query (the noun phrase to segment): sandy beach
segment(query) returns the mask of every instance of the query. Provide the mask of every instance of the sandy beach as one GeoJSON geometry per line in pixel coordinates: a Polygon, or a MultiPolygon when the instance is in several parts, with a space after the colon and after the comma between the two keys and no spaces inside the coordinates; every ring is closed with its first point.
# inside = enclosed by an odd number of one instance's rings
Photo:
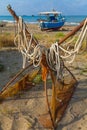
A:
{"type": "MultiPolygon", "coordinates": [[[[26,91],[22,92],[15,97],[11,98],[9,98],[0,104],[0,130],[51,130],[49,129],[43,128],[43,126],[39,123],[37,118],[42,112],[44,105],[46,105],[42,102],[45,101],[43,83],[39,84],[31,90],[26,91]]],[[[87,92],[86,94],[87,88],[87,54],[85,50],[84,52],[77,55],[76,58],[72,64],[68,65],[69,68],[76,78],[78,82],[78,84],[72,98],[64,115],[61,121],[60,121],[56,130],[87,130],[87,92]]],[[[1,48],[0,49],[0,65],[1,63],[4,67],[4,71],[0,71],[0,91],[5,85],[22,67],[22,55],[18,52],[16,47],[3,47],[1,48]]],[[[41,31],[38,24],[29,24],[28,26],[30,33],[31,33],[36,36],[39,42],[45,46],[50,47],[54,40],[55,43],[55,39],[52,39],[52,36],[58,35],[58,32],[62,32],[66,35],[69,31],[73,30],[74,26],[63,26],[59,31],[55,31],[51,32],[41,31]],[[51,41],[47,41],[47,37],[51,37],[51,41]],[[39,34],[40,37],[38,37],[39,34]]],[[[5,27],[0,27],[0,33],[3,34],[8,32],[10,33],[14,33],[14,36],[17,28],[13,23],[12,23],[6,23],[5,27]]],[[[49,87],[49,91],[50,93],[50,89],[49,87]]]]}

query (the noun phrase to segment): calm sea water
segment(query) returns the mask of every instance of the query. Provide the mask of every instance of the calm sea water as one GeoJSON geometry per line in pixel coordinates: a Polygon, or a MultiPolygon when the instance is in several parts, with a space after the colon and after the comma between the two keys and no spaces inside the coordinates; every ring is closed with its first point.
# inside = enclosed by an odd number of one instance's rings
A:
{"type": "MultiPolygon", "coordinates": [[[[65,16],[66,22],[65,24],[68,25],[75,25],[79,24],[82,20],[86,18],[87,16],[83,16],[77,15],[79,16],[65,16]]],[[[30,23],[38,23],[38,21],[36,21],[40,18],[44,18],[42,17],[46,18],[44,16],[40,17],[41,16],[24,16],[26,15],[22,16],[22,18],[23,18],[25,22],[30,23]]],[[[0,23],[1,21],[8,22],[14,22],[14,18],[11,16],[0,16],[0,23]]]]}

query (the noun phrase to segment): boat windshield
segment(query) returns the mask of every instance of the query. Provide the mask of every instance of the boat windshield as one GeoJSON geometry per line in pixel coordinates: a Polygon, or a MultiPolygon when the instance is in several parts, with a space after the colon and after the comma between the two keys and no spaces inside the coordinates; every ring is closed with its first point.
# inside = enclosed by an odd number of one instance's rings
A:
{"type": "Polygon", "coordinates": [[[49,22],[57,22],[57,17],[55,16],[49,16],[48,19],[49,22]]]}
{"type": "Polygon", "coordinates": [[[46,13],[46,15],[43,11],[41,14],[40,12],[40,19],[38,19],[38,21],[49,22],[57,22],[64,21],[65,20],[63,16],[62,16],[60,12],[59,14],[57,13],[52,14],[54,13],[46,13]]]}

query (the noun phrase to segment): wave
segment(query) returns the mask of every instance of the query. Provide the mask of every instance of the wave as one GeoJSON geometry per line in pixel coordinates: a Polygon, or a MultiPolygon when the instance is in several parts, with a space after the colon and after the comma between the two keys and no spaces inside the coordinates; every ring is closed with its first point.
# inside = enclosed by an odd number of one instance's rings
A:
{"type": "MultiPolygon", "coordinates": [[[[74,26],[72,25],[76,26],[74,25],[79,25],[80,22],[84,19],[85,19],[86,16],[65,16],[66,21],[65,24],[66,25],[74,26]]],[[[39,16],[29,16],[25,15],[21,17],[24,19],[25,23],[34,24],[38,24],[38,21],[37,20],[41,17],[39,16]]],[[[13,17],[11,16],[0,16],[0,22],[14,23],[15,21],[13,17]]],[[[44,20],[44,17],[43,18],[44,20]]]]}
{"type": "Polygon", "coordinates": [[[16,21],[6,20],[1,20],[0,22],[9,23],[14,23],[16,21]]]}
{"type": "Polygon", "coordinates": [[[25,21],[26,24],[38,24],[38,22],[31,22],[25,21]]]}
{"type": "Polygon", "coordinates": [[[76,26],[80,24],[79,22],[65,22],[65,25],[69,25],[74,26],[72,25],[76,26]]]}
{"type": "MultiPolygon", "coordinates": [[[[1,20],[0,22],[5,23],[15,23],[17,21],[9,20],[1,20]]],[[[37,20],[36,22],[31,22],[25,21],[26,24],[38,24],[37,20]]]]}
{"type": "MultiPolygon", "coordinates": [[[[69,26],[68,25],[72,26],[76,26],[80,24],[80,22],[75,22],[67,21],[69,22],[66,21],[64,25],[65,25],[69,26]]],[[[0,20],[0,22],[7,23],[15,23],[17,21],[10,19],[8,20],[6,19],[2,20],[0,20]]],[[[26,24],[39,24],[39,22],[34,20],[35,21],[31,21],[24,19],[26,20],[24,20],[26,24]]]]}

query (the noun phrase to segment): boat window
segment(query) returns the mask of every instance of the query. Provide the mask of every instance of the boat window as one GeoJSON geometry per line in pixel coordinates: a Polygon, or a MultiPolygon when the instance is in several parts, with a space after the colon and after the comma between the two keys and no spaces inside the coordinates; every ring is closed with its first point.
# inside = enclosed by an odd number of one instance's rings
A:
{"type": "Polygon", "coordinates": [[[56,22],[57,20],[58,19],[54,16],[49,16],[48,19],[49,22],[53,22],[51,21],[56,22]]]}

